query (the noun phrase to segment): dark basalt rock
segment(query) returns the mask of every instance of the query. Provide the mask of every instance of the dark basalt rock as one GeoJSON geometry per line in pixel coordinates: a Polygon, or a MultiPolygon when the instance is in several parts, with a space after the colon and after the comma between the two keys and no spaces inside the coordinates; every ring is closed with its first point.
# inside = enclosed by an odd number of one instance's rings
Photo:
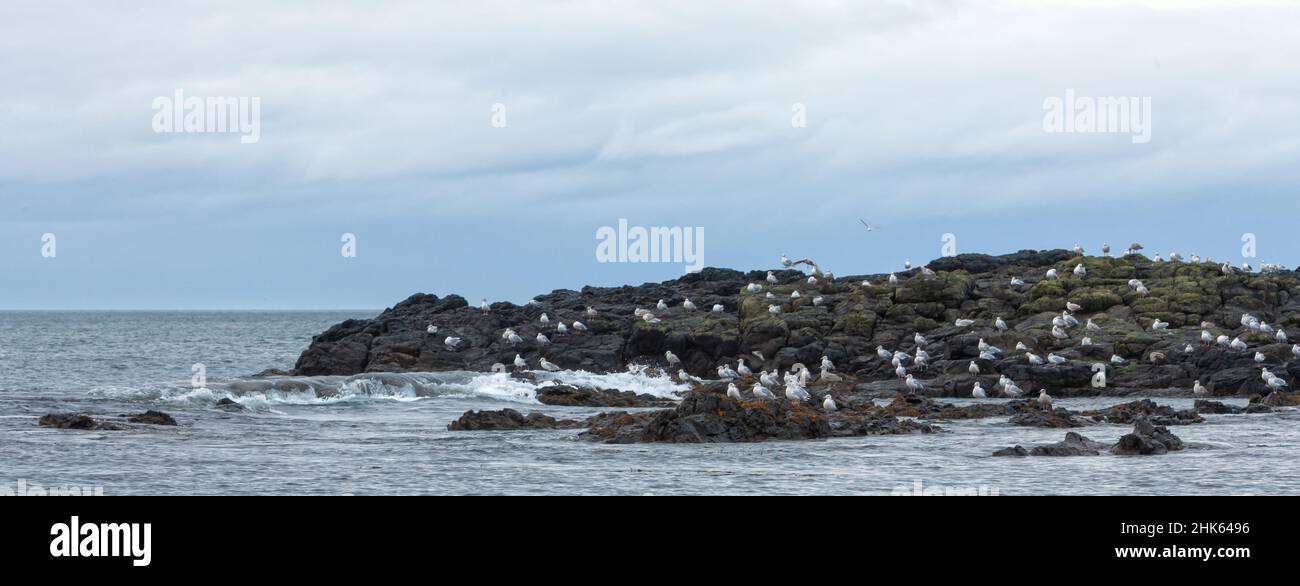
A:
{"type": "Polygon", "coordinates": [[[1197,399],[1194,404],[1194,408],[1198,413],[1214,414],[1266,413],[1271,412],[1272,408],[1266,405],[1253,402],[1245,407],[1237,407],[1214,401],[1197,399]]]}
{"type": "Polygon", "coordinates": [[[623,407],[627,408],[650,407],[660,407],[671,405],[674,401],[646,394],[638,394],[630,391],[604,390],[585,388],[577,388],[565,385],[555,385],[538,388],[536,399],[543,404],[555,406],[600,407],[623,407]]]}
{"type": "Polygon", "coordinates": [[[1117,424],[1130,424],[1140,419],[1147,419],[1156,425],[1182,425],[1200,423],[1205,421],[1196,410],[1177,410],[1166,405],[1160,405],[1148,399],[1144,399],[1117,405],[1101,410],[1083,411],[1084,417],[1091,417],[1094,421],[1117,424]]]}
{"type": "Polygon", "coordinates": [[[1147,420],[1143,419],[1136,422],[1133,432],[1122,436],[1117,444],[1110,451],[1117,455],[1157,455],[1183,449],[1183,442],[1175,435],[1169,432],[1165,426],[1156,426],[1147,420]]]}
{"type": "Polygon", "coordinates": [[[84,414],[47,414],[40,419],[38,423],[41,427],[48,427],[58,429],[85,430],[110,431],[119,431],[127,428],[108,422],[102,422],[84,414]]]}
{"type": "Polygon", "coordinates": [[[1005,448],[994,451],[992,455],[996,457],[1024,457],[1029,455],[1028,451],[1020,445],[1005,448]]]}
{"type": "MultiPolygon", "coordinates": [[[[913,353],[912,335],[918,331],[930,339],[924,349],[933,356],[928,369],[913,372],[925,385],[924,395],[967,397],[976,379],[989,390],[1002,372],[1027,390],[1045,389],[1055,397],[1105,394],[1122,395],[1156,391],[1188,394],[1195,379],[1204,382],[1215,396],[1263,396],[1269,393],[1252,358],[1256,350],[1265,354],[1268,368],[1295,384],[1300,374],[1300,363],[1290,359],[1290,347],[1239,325],[1241,315],[1248,312],[1270,323],[1287,324],[1300,314],[1300,277],[1288,270],[1273,274],[1223,274],[1217,264],[1152,261],[1138,254],[1117,258],[1075,255],[1067,250],[1025,251],[1002,255],[965,254],[930,262],[935,275],[927,279],[916,269],[898,274],[901,282],[891,286],[884,275],[856,275],[809,283],[804,272],[776,270],[777,285],[765,281],[766,271],[743,272],[713,268],[662,283],[552,291],[523,306],[499,302],[484,312],[458,296],[413,295],[372,319],[343,321],[317,336],[297,360],[294,375],[350,375],[366,372],[488,370],[496,363],[511,364],[518,353],[535,369],[542,356],[561,367],[602,373],[622,370],[630,363],[664,367],[668,349],[682,359],[681,367],[694,376],[713,377],[716,366],[745,357],[752,369],[787,370],[797,361],[814,367],[824,354],[834,361],[846,385],[888,385],[904,391],[890,364],[873,353],[877,345],[913,353]],[[1082,328],[1072,328],[1066,341],[1051,337],[1051,321],[1068,302],[1080,304],[1079,321],[1093,319],[1103,330],[1089,334],[1094,344],[1081,348],[1082,328]],[[1199,342],[1200,322],[1210,321],[1212,334],[1243,338],[1252,349],[1243,353],[1199,342]],[[1064,365],[1030,366],[1014,347],[1020,341],[1040,356],[1053,352],[1068,359],[1064,365]],[[1006,351],[998,358],[979,361],[976,345],[980,337],[1006,351]],[[633,314],[636,308],[652,309],[661,298],[671,307],[654,313],[661,323],[649,324],[633,314]],[[1091,365],[1106,363],[1107,388],[1091,388],[1091,365]],[[588,331],[557,334],[555,324],[583,321],[588,331]],[[524,341],[513,346],[500,335],[507,328],[515,329],[524,341]],[[1151,333],[1149,325],[1156,317],[1171,324],[1166,333],[1151,333]],[[1141,278],[1150,292],[1137,295],[1126,283],[1141,278]],[[450,334],[464,339],[458,348],[446,348],[442,340],[450,334]],[[991,327],[996,316],[1005,319],[1011,328],[1003,333],[991,327]],[[969,361],[978,360],[981,374],[973,377],[965,370],[969,361]],[[975,326],[961,329],[952,324],[958,318],[975,319],[975,326]],[[1113,353],[1129,359],[1123,366],[1107,363],[1113,353]],[[1083,279],[1070,274],[1076,263],[1088,269],[1083,279]],[[1049,267],[1063,276],[1050,282],[1042,277],[1049,267]],[[534,338],[541,331],[553,342],[543,347],[534,338]],[[680,307],[687,297],[701,309],[692,311],[680,307]],[[749,282],[763,285],[759,294],[745,291],[749,282]],[[1022,287],[1008,285],[1011,275],[1027,281],[1022,287]],[[770,303],[780,304],[780,315],[768,314],[770,303]],[[437,335],[424,332],[429,323],[440,327],[437,335]],[[726,309],[718,314],[707,310],[716,302],[726,309]],[[595,318],[585,315],[588,305],[599,311],[595,318]],[[544,312],[552,319],[546,326],[538,321],[544,312]]],[[[1286,393],[1269,399],[1266,405],[1293,405],[1300,401],[1286,393]]]]}
{"type": "Polygon", "coordinates": [[[246,409],[243,405],[229,398],[223,398],[216,402],[215,407],[222,410],[233,412],[245,411],[246,409]]]}
{"type": "Polygon", "coordinates": [[[177,422],[173,417],[165,413],[153,410],[149,410],[141,414],[128,416],[127,421],[131,423],[165,426],[176,426],[177,422]]]}
{"type": "Polygon", "coordinates": [[[1051,410],[1036,408],[1023,410],[1010,418],[1009,423],[1020,426],[1054,428],[1067,428],[1080,427],[1086,425],[1076,417],[1074,413],[1064,408],[1058,408],[1051,410]]]}
{"type": "Polygon", "coordinates": [[[653,442],[686,443],[751,442],[771,440],[792,440],[882,434],[925,433],[933,431],[932,427],[915,421],[899,419],[882,411],[859,413],[845,410],[827,413],[812,404],[782,400],[734,400],[721,393],[696,390],[687,394],[676,408],[649,413],[637,417],[624,413],[606,414],[604,418],[589,420],[588,429],[582,436],[587,439],[615,443],[653,442]]]}
{"type": "Polygon", "coordinates": [[[538,412],[531,412],[526,416],[513,409],[506,408],[494,411],[485,410],[481,411],[470,410],[464,413],[460,418],[448,425],[448,430],[455,431],[514,430],[533,429],[574,429],[583,427],[585,423],[581,421],[569,420],[559,420],[538,412]]]}
{"type": "Polygon", "coordinates": [[[1036,446],[1028,453],[1033,456],[1091,456],[1100,455],[1101,451],[1110,448],[1108,444],[1093,441],[1075,432],[1068,432],[1063,441],[1053,444],[1036,446]]]}
{"type": "Polygon", "coordinates": [[[1277,407],[1300,406],[1300,394],[1290,393],[1279,391],[1275,391],[1265,396],[1252,398],[1250,402],[1252,406],[1277,407]]]}

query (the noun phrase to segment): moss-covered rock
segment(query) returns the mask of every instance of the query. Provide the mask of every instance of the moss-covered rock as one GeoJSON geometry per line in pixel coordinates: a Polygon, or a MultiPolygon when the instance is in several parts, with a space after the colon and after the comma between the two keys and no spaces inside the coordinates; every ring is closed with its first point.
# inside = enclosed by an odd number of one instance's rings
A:
{"type": "Polygon", "coordinates": [[[1103,287],[1087,287],[1071,291],[1068,297],[1068,301],[1080,305],[1083,311],[1088,313],[1102,311],[1114,306],[1123,304],[1123,298],[1115,292],[1103,287]]]}

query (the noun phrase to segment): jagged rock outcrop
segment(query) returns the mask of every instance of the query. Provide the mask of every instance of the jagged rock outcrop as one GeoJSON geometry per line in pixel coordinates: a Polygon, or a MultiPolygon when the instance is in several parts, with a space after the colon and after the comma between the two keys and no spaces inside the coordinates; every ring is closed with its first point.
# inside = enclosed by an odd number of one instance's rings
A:
{"type": "Polygon", "coordinates": [[[681,368],[696,376],[713,377],[716,366],[744,358],[752,369],[788,369],[797,362],[815,366],[825,354],[850,383],[897,384],[893,366],[875,355],[876,346],[915,353],[914,333],[928,337],[929,367],[913,371],[928,395],[968,397],[976,380],[989,390],[1003,373],[1032,394],[1041,388],[1056,396],[1188,391],[1198,379],[1216,396],[1266,395],[1269,391],[1259,371],[1263,366],[1289,382],[1300,376],[1300,360],[1271,334],[1240,325],[1245,312],[1279,328],[1300,324],[1300,280],[1294,272],[1225,274],[1217,263],[1155,262],[1137,254],[1121,258],[1081,256],[1062,250],[1020,252],[998,256],[968,254],[931,261],[932,278],[915,269],[898,273],[899,283],[891,286],[883,275],[822,278],[811,284],[806,273],[794,270],[774,271],[778,284],[767,283],[765,271],[743,272],[712,268],[671,281],[633,286],[552,291],[523,306],[497,302],[484,312],[458,296],[414,295],[372,319],[344,321],[316,337],[294,367],[295,374],[314,375],[393,371],[488,370],[496,363],[510,365],[518,353],[535,369],[542,356],[563,368],[605,372],[621,370],[631,362],[665,367],[665,350],[681,358],[681,368]],[[1052,322],[1069,302],[1081,307],[1073,316],[1083,323],[1090,319],[1102,329],[1088,333],[1081,325],[1068,329],[1063,340],[1052,335],[1052,322]],[[1239,337],[1250,346],[1246,352],[1199,342],[1202,321],[1212,336],[1239,337]],[[1052,353],[1067,359],[1064,365],[1033,365],[1013,347],[1021,342],[1040,357],[1052,353]],[[994,360],[978,359],[980,338],[1005,350],[994,360]],[[1093,364],[1105,365],[1107,388],[1092,388],[1093,364]],[[636,308],[652,310],[658,323],[650,323],[634,315],[636,308]],[[512,327],[523,340],[513,345],[501,335],[512,327]],[[1010,326],[1004,333],[992,327],[999,316],[1010,326]],[[1168,331],[1151,330],[1156,319],[1170,324],[1168,331]],[[1143,281],[1145,294],[1128,285],[1131,278],[1143,281]],[[443,344],[448,335],[462,339],[456,348],[443,344]],[[955,326],[958,318],[976,320],[972,327],[955,326]],[[966,371],[971,360],[981,368],[976,377],[966,371]],[[566,335],[555,331],[560,320],[570,327],[566,335]],[[1071,273],[1077,264],[1087,269],[1083,278],[1071,273]],[[1047,269],[1057,269],[1059,279],[1044,278],[1047,269]],[[1110,364],[1112,354],[1127,360],[1123,365],[1110,364]],[[538,332],[550,337],[549,345],[537,342],[538,332]],[[575,331],[572,322],[581,321],[588,330],[575,331]],[[1266,358],[1262,365],[1253,360],[1257,350],[1266,358]],[[1010,285],[1012,276],[1024,279],[1025,285],[1010,285]],[[682,308],[687,297],[700,309],[682,308]],[[439,327],[436,335],[425,332],[430,323],[439,327]],[[670,308],[654,309],[661,298],[670,308]],[[599,313],[587,316],[588,305],[599,313]],[[708,311],[716,303],[723,312],[708,311]]]}
{"type": "Polygon", "coordinates": [[[1145,419],[1140,419],[1135,424],[1133,432],[1122,436],[1117,443],[1111,450],[1114,455],[1157,455],[1185,448],[1182,440],[1163,426],[1158,426],[1145,419]]]}

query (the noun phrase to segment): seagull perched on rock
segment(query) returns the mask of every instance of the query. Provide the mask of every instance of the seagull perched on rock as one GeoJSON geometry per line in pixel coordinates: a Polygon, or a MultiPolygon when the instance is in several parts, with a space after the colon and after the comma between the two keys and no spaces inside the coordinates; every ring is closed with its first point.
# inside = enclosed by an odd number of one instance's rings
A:
{"type": "Polygon", "coordinates": [[[438,326],[431,324],[429,324],[426,328],[426,332],[430,334],[436,334],[438,331],[438,326]]]}
{"type": "Polygon", "coordinates": [[[1122,365],[1127,361],[1123,358],[1116,354],[1113,354],[1109,361],[1113,364],[1118,365],[1122,365]]]}
{"type": "Polygon", "coordinates": [[[720,313],[724,312],[725,308],[722,304],[714,304],[711,309],[713,313],[720,313]]]}
{"type": "Polygon", "coordinates": [[[955,326],[961,328],[969,327],[975,324],[975,320],[967,319],[957,319],[955,322],[955,326]]]}
{"type": "Polygon", "coordinates": [[[1081,305],[1071,302],[1066,302],[1066,310],[1071,313],[1079,312],[1082,308],[1081,305]]]}
{"type": "Polygon", "coordinates": [[[598,314],[597,310],[591,306],[586,306],[586,315],[590,318],[595,318],[598,314]]]}
{"type": "Polygon", "coordinates": [[[485,311],[485,312],[490,310],[490,306],[486,298],[482,298],[480,305],[480,310],[485,311]]]}
{"type": "Polygon", "coordinates": [[[665,352],[665,358],[669,365],[676,365],[681,364],[681,360],[670,350],[665,352]]]}
{"type": "Polygon", "coordinates": [[[786,398],[791,401],[807,402],[812,398],[808,391],[797,384],[794,380],[791,379],[786,381],[785,389],[784,393],[786,398]]]}
{"type": "Polygon", "coordinates": [[[668,309],[668,305],[666,303],[663,299],[659,299],[656,305],[656,309],[660,311],[665,311],[668,309]]]}
{"type": "Polygon", "coordinates": [[[809,276],[807,280],[807,284],[813,285],[817,284],[818,280],[815,276],[809,276]]]}
{"type": "Polygon", "coordinates": [[[1090,346],[1092,345],[1092,341],[1091,337],[1090,337],[1084,336],[1080,342],[1080,346],[1090,346]]]}
{"type": "Polygon", "coordinates": [[[1210,332],[1206,330],[1201,330],[1200,340],[1202,344],[1207,345],[1214,343],[1214,336],[1210,332]]]}
{"type": "Polygon", "coordinates": [[[1028,347],[1022,342],[1018,341],[1015,347],[1016,351],[1024,352],[1028,350],[1028,347]]]}
{"type": "Polygon", "coordinates": [[[1078,277],[1083,278],[1086,274],[1086,270],[1082,264],[1076,264],[1076,266],[1073,270],[1073,274],[1078,277]]]}
{"type": "Polygon", "coordinates": [[[1054,325],[1051,332],[1052,336],[1058,339],[1064,339],[1068,338],[1068,334],[1060,327],[1054,325]]]}
{"type": "Polygon", "coordinates": [[[521,354],[516,354],[513,363],[516,368],[521,369],[525,368],[527,365],[526,361],[519,355],[521,354]]]}
{"type": "Polygon", "coordinates": [[[813,299],[813,302],[814,306],[819,306],[824,302],[824,298],[822,296],[818,296],[813,299]]]}
{"type": "Polygon", "coordinates": [[[757,293],[762,291],[762,286],[756,283],[749,283],[745,289],[750,293],[757,293]]]}
{"type": "Polygon", "coordinates": [[[968,372],[973,375],[979,375],[980,371],[978,364],[974,361],[970,361],[968,367],[968,372]]]}
{"type": "Polygon", "coordinates": [[[781,313],[780,307],[776,305],[769,305],[768,312],[772,315],[776,315],[781,313]]]}
{"type": "Polygon", "coordinates": [[[734,400],[741,400],[741,395],[739,390],[734,383],[728,383],[727,396],[734,400]]]}
{"type": "Polygon", "coordinates": [[[1150,328],[1154,331],[1160,331],[1167,330],[1170,322],[1163,322],[1157,318],[1155,318],[1150,328]]]}
{"type": "Polygon", "coordinates": [[[1099,332],[1101,329],[1101,327],[1093,322],[1091,318],[1087,320],[1085,327],[1087,331],[1094,332],[1099,332]]]}
{"type": "Polygon", "coordinates": [[[768,271],[766,277],[767,282],[773,284],[777,284],[779,281],[772,271],[768,271]]]}
{"type": "Polygon", "coordinates": [[[753,374],[751,369],[746,365],[743,358],[738,359],[738,364],[735,371],[739,376],[750,376],[753,374]]]}
{"type": "Polygon", "coordinates": [[[553,372],[561,370],[561,367],[549,361],[543,357],[544,358],[539,358],[539,362],[542,368],[548,371],[553,372]]]}
{"type": "Polygon", "coordinates": [[[1234,350],[1241,351],[1245,351],[1248,345],[1239,338],[1234,338],[1230,344],[1230,347],[1234,350]]]}
{"type": "Polygon", "coordinates": [[[1215,341],[1216,345],[1227,347],[1230,343],[1230,338],[1226,335],[1219,335],[1215,341]]]}
{"type": "Polygon", "coordinates": [[[904,264],[905,271],[906,270],[910,270],[911,266],[910,259],[905,259],[904,264]]]}
{"type": "Polygon", "coordinates": [[[899,281],[897,277],[894,273],[890,273],[888,280],[889,284],[893,285],[897,285],[899,281]]]}
{"type": "Polygon", "coordinates": [[[1046,389],[1040,389],[1040,394],[1037,399],[1038,405],[1043,408],[1048,410],[1052,409],[1052,404],[1053,400],[1051,396],[1047,394],[1046,389]]]}
{"type": "Polygon", "coordinates": [[[889,351],[884,349],[882,346],[878,345],[876,348],[876,352],[878,356],[885,360],[890,360],[893,355],[889,351]]]}
{"type": "Polygon", "coordinates": [[[1042,358],[1033,353],[1027,353],[1026,355],[1029,364],[1034,365],[1041,365],[1044,363],[1042,358]]]}
{"type": "Polygon", "coordinates": [[[549,319],[548,315],[546,313],[542,313],[539,319],[540,323],[543,324],[548,324],[550,320],[549,319]]]}
{"type": "Polygon", "coordinates": [[[995,321],[995,328],[1000,331],[1005,332],[1008,328],[1008,326],[1001,316],[998,316],[995,321]]]}
{"type": "Polygon", "coordinates": [[[1054,268],[1048,270],[1045,275],[1045,279],[1053,280],[1058,278],[1057,270],[1054,268]]]}
{"type": "Polygon", "coordinates": [[[1254,362],[1263,364],[1267,359],[1266,355],[1261,352],[1257,351],[1254,356],[1254,362]]]}
{"type": "Polygon", "coordinates": [[[797,299],[801,297],[801,293],[797,290],[795,290],[791,293],[790,298],[793,299],[797,299]]]}
{"type": "Polygon", "coordinates": [[[516,332],[510,331],[506,338],[512,346],[520,343],[524,340],[516,332]]]}
{"type": "Polygon", "coordinates": [[[572,326],[574,330],[581,331],[589,331],[586,325],[579,321],[574,321],[572,326]]]}
{"type": "Polygon", "coordinates": [[[983,338],[979,338],[977,346],[981,352],[989,352],[995,354],[1002,354],[1001,350],[995,346],[986,343],[983,338]]]}
{"type": "Polygon", "coordinates": [[[775,399],[775,397],[770,390],[761,384],[755,384],[751,390],[756,399],[766,399],[770,400],[775,399]]]}
{"type": "Polygon", "coordinates": [[[567,333],[568,328],[563,322],[557,324],[557,334],[563,334],[567,333]]]}
{"type": "Polygon", "coordinates": [[[908,374],[905,378],[905,383],[908,388],[914,393],[920,392],[925,388],[922,382],[914,378],[914,375],[908,374]]]}
{"type": "Polygon", "coordinates": [[[539,332],[536,336],[536,341],[543,346],[548,345],[551,343],[550,339],[542,333],[539,332]]]}
{"type": "Polygon", "coordinates": [[[1053,353],[1048,353],[1047,358],[1048,362],[1052,364],[1057,365],[1065,364],[1068,360],[1064,357],[1060,356],[1053,353]]]}
{"type": "Polygon", "coordinates": [[[717,366],[717,372],[721,380],[730,380],[738,378],[738,373],[728,365],[723,365],[717,366]]]}
{"type": "Polygon", "coordinates": [[[982,387],[979,381],[975,381],[971,394],[972,397],[977,398],[986,398],[986,392],[982,387]]]}
{"type": "Polygon", "coordinates": [[[689,311],[693,311],[697,309],[695,304],[688,298],[683,301],[682,306],[683,308],[689,311]]]}
{"type": "Polygon", "coordinates": [[[779,379],[776,373],[768,373],[767,371],[763,371],[760,375],[759,380],[762,385],[776,387],[779,383],[779,379]]]}
{"type": "Polygon", "coordinates": [[[1195,395],[1208,395],[1209,393],[1208,389],[1204,386],[1202,384],[1199,379],[1194,382],[1193,393],[1195,395]]]}
{"type": "Polygon", "coordinates": [[[463,341],[460,337],[449,336],[444,339],[444,345],[449,349],[453,350],[459,347],[463,341]]]}
{"type": "Polygon", "coordinates": [[[1103,243],[1102,248],[1103,255],[1108,256],[1110,256],[1111,246],[1107,243],[1103,243]]]}
{"type": "Polygon", "coordinates": [[[1003,385],[1003,394],[1010,398],[1015,398],[1022,395],[1022,391],[1014,382],[1007,378],[1003,385]]]}
{"type": "Polygon", "coordinates": [[[832,394],[827,393],[823,400],[822,406],[824,410],[829,412],[833,412],[837,410],[837,406],[831,395],[832,394]]]}
{"type": "Polygon", "coordinates": [[[923,346],[927,343],[927,339],[922,335],[918,332],[919,333],[914,333],[913,341],[918,347],[923,346]]]}
{"type": "Polygon", "coordinates": [[[1025,284],[1023,280],[1017,277],[1012,276],[1009,282],[1011,286],[1021,286],[1025,284]]]}
{"type": "Polygon", "coordinates": [[[643,321],[647,323],[654,324],[658,324],[662,322],[662,320],[656,317],[652,312],[646,311],[642,316],[643,321]]]}

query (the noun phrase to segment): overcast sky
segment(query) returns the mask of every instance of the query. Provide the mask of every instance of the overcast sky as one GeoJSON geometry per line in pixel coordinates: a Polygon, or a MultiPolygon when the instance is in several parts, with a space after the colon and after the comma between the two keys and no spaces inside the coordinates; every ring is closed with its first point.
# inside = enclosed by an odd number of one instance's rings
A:
{"type": "Polygon", "coordinates": [[[773,268],[780,253],[813,257],[839,274],[878,272],[939,257],[942,234],[955,234],[959,253],[1141,243],[1151,252],[1197,254],[1240,263],[1242,233],[1257,235],[1259,262],[1300,263],[1300,8],[1285,2],[745,2],[282,2],[166,2],[102,3],[5,0],[0,15],[0,308],[382,308],[418,291],[520,302],[550,289],[658,281],[682,275],[681,264],[599,264],[595,232],[625,217],[631,225],[703,227],[705,264],[743,269],[773,268]],[[187,96],[260,98],[260,141],[246,145],[232,134],[166,134],[153,131],[153,100],[181,88],[187,96]],[[1044,102],[1069,90],[1079,96],[1151,98],[1151,141],[1135,145],[1129,133],[1045,133],[1044,102]],[[340,255],[342,233],[357,235],[357,257],[340,255]],[[57,257],[42,257],[42,234],[56,235],[57,257]],[[504,105],[505,127],[493,126],[495,104],[504,105]],[[791,124],[797,106],[805,111],[806,126],[791,124]],[[858,218],[881,227],[868,235],[858,218]]]}

